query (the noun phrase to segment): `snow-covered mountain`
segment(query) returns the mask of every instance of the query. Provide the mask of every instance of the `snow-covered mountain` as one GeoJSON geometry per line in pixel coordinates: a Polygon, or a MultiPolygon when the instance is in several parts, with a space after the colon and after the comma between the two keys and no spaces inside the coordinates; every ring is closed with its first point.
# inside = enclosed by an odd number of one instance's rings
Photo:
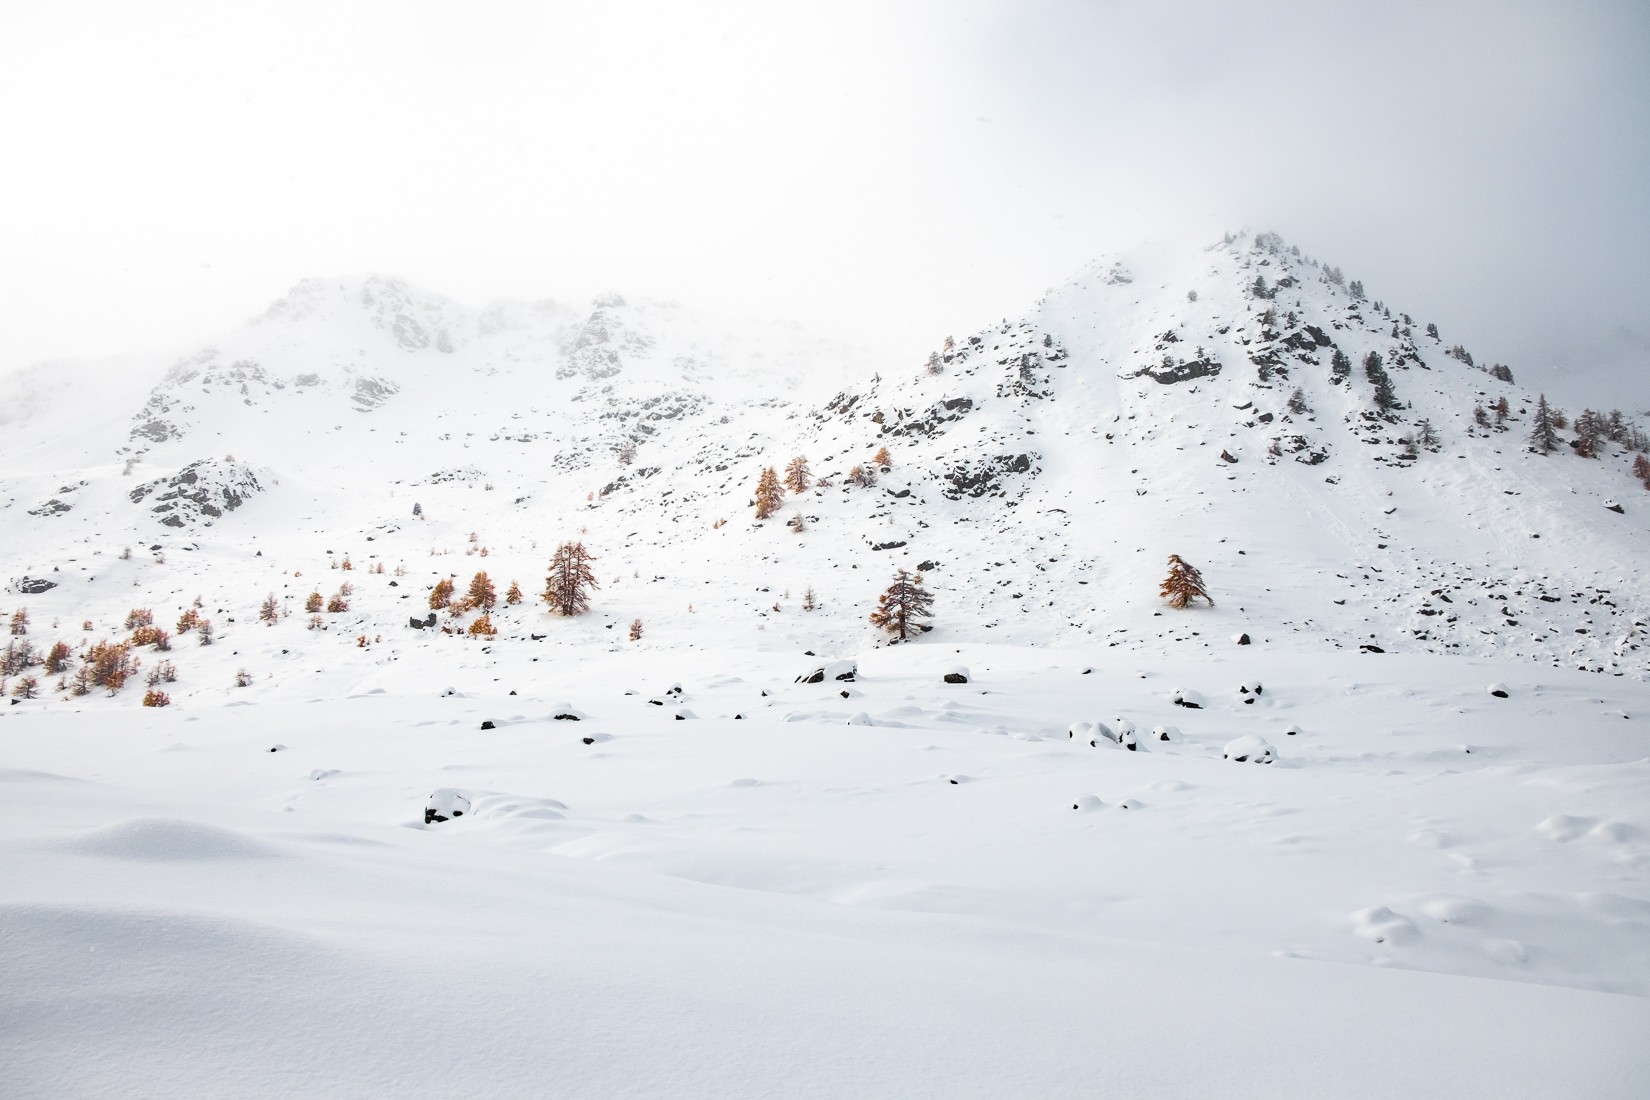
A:
{"type": "Polygon", "coordinates": [[[1099,260],[1028,309],[896,360],[799,331],[620,297],[471,308],[391,279],[308,280],[245,326],[173,361],[46,365],[0,381],[0,622],[9,623],[0,720],[0,1049],[9,1095],[403,1095],[462,1086],[510,1096],[1641,1096],[1650,1023],[1649,497],[1633,469],[1643,425],[1572,409],[1548,454],[1529,447],[1540,398],[1379,295],[1266,233],[1186,251],[1150,246],[1099,260]],[[896,646],[867,617],[899,569],[919,573],[934,598],[933,630],[896,646]],[[589,613],[562,619],[537,598],[556,548],[576,539],[596,558],[589,613]],[[432,610],[431,590],[481,574],[526,596],[490,612],[432,610]],[[1214,605],[1176,610],[1159,595],[1171,553],[1201,569],[1214,605]],[[803,459],[809,473],[766,520],[755,518],[758,481],[803,459]]]}
{"type": "MultiPolygon", "coordinates": [[[[639,616],[665,637],[684,637],[689,613],[776,630],[799,648],[869,645],[868,605],[896,567],[920,572],[940,595],[938,620],[949,636],[1023,642],[1102,639],[1117,646],[1218,644],[1205,620],[1162,615],[1156,590],[1171,552],[1201,567],[1222,612],[1219,635],[1243,631],[1273,644],[1512,655],[1600,671],[1643,673],[1650,596],[1636,567],[1650,551],[1650,513],[1631,467],[1631,422],[1592,459],[1528,448],[1537,395],[1480,366],[1420,319],[1366,297],[1356,282],[1261,233],[1189,253],[1147,248],[1098,261],[1018,317],[937,343],[929,361],[891,363],[782,327],[714,325],[675,306],[604,297],[586,307],[510,303],[475,311],[393,280],[304,281],[256,321],[166,368],[135,409],[74,388],[10,428],[2,513],[12,531],[4,565],[14,584],[41,577],[59,584],[39,605],[73,620],[123,615],[133,587],[165,595],[178,580],[153,558],[191,552],[190,586],[244,617],[268,591],[301,598],[291,577],[341,562],[409,569],[397,591],[358,579],[351,615],[327,624],[351,635],[402,630],[408,608],[442,576],[481,569],[535,591],[552,546],[579,537],[612,579],[596,607],[601,629],[639,616]],[[760,470],[805,455],[814,485],[764,524],[753,520],[752,493],[760,470]],[[1383,402],[1365,362],[1378,354],[1389,391],[1383,402]],[[871,471],[874,486],[851,481],[853,466],[871,471]],[[799,611],[809,588],[821,609],[799,611]],[[125,547],[149,550],[116,565],[125,547]]],[[[524,613],[500,616],[508,636],[535,631],[524,613]]]]}

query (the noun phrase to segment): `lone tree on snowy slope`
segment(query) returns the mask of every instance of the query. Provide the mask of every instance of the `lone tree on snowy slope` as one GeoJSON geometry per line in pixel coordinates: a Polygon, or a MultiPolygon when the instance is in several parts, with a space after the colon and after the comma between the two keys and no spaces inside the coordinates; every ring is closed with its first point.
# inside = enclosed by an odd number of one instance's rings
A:
{"type": "Polygon", "coordinates": [[[923,587],[921,575],[912,575],[902,568],[897,571],[894,582],[881,594],[877,609],[870,614],[872,624],[898,636],[901,641],[907,639],[910,633],[919,633],[931,629],[930,625],[915,620],[931,618],[932,594],[923,587]]]}
{"type": "Polygon", "coordinates": [[[1197,598],[1202,598],[1212,607],[1214,602],[1207,592],[1199,570],[1185,561],[1177,554],[1171,554],[1168,560],[1170,573],[1162,583],[1160,593],[1172,608],[1185,609],[1197,598]]]}
{"type": "Polygon", "coordinates": [[[552,610],[564,616],[573,616],[587,611],[589,607],[589,590],[600,587],[589,564],[594,560],[580,541],[570,541],[559,545],[551,563],[543,597],[552,610]]]}

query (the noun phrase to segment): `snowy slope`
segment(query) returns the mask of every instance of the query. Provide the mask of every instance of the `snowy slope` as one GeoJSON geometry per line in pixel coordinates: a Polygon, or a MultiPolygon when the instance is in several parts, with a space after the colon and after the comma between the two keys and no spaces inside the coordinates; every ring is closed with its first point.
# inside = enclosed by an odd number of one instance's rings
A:
{"type": "Polygon", "coordinates": [[[1621,446],[1595,459],[1525,449],[1535,395],[1465,363],[1389,303],[1383,310],[1271,235],[1243,235],[1191,253],[1150,246],[1099,260],[1024,313],[935,345],[934,364],[891,361],[780,325],[710,319],[668,302],[503,303],[476,310],[391,279],[305,281],[255,321],[173,362],[45,368],[3,381],[0,508],[4,619],[26,608],[5,691],[35,676],[38,696],[0,706],[0,951],[6,971],[0,1051],[17,1095],[404,1095],[457,1081],[507,1095],[1638,1095],[1649,1068],[1637,1039],[1650,1021],[1650,669],[1649,510],[1621,446]],[[190,609],[214,624],[213,645],[181,629],[121,693],[73,694],[67,679],[90,643],[123,637],[136,607],[168,631],[190,609]],[[865,619],[896,567],[921,572],[936,596],[934,630],[890,648],[865,619]],[[467,636],[474,612],[422,625],[433,584],[483,571],[529,598],[492,611],[497,637],[467,636]],[[561,620],[534,599],[555,546],[576,537],[598,557],[591,614],[561,620]],[[802,454],[815,480],[764,522],[751,507],[758,474],[802,454]],[[1201,567],[1216,605],[1172,612],[1157,594],[1171,552],[1201,567]],[[1398,404],[1381,410],[1361,361],[1382,355],[1398,404]],[[858,662],[853,681],[793,682],[834,657],[858,662]],[[306,614],[305,597],[347,587],[347,610],[306,614]],[[1472,410],[1507,397],[1506,430],[1476,426],[1472,410]],[[37,659],[61,639],[74,659],[54,676],[37,659]],[[138,705],[163,663],[168,707],[138,705]],[[433,792],[466,816],[427,822],[433,792]],[[1404,447],[1426,419],[1437,449],[1404,447]]]}

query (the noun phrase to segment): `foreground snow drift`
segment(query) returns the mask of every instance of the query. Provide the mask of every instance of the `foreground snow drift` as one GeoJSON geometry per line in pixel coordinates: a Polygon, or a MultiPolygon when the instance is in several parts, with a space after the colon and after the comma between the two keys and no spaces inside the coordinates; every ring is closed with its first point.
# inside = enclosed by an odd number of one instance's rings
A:
{"type": "Polygon", "coordinates": [[[10,707],[1,726],[0,911],[0,1051],[9,1095],[409,1095],[448,1081],[505,1095],[658,1096],[859,1095],[1638,1096],[1650,1065],[1638,1040],[1650,1030],[1650,764],[1642,683],[1436,657],[1276,655],[1106,664],[1104,653],[910,646],[859,654],[853,683],[798,684],[795,654],[642,655],[560,651],[551,668],[494,666],[493,690],[456,691],[430,676],[341,700],[75,714],[61,707],[10,707]],[[1099,752],[1067,731],[1099,713],[1111,728],[1176,726],[1172,740],[1140,737],[1137,752],[1099,752]],[[1245,736],[1288,744],[1271,767],[1233,767],[1222,750],[1245,736]],[[947,685],[937,671],[966,659],[971,682],[947,685]],[[1201,692],[1202,710],[1174,706],[1175,689],[1201,692]]]}

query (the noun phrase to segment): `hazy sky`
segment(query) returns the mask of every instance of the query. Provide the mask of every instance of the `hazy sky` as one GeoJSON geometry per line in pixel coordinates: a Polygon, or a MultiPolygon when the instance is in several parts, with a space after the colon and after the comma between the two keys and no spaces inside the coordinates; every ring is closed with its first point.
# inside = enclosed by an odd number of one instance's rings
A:
{"type": "Polygon", "coordinates": [[[6,0],[0,17],[0,365],[128,350],[182,351],[256,313],[304,275],[394,274],[476,305],[495,297],[582,299],[605,288],[793,318],[914,357],[943,337],[1018,311],[1095,255],[1153,236],[1212,238],[1230,227],[1270,228],[1487,358],[1508,361],[1521,376],[1608,347],[1610,383],[1650,396],[1650,11],[1644,0],[1533,3],[1135,2],[723,3],[113,2],[6,0]]]}

